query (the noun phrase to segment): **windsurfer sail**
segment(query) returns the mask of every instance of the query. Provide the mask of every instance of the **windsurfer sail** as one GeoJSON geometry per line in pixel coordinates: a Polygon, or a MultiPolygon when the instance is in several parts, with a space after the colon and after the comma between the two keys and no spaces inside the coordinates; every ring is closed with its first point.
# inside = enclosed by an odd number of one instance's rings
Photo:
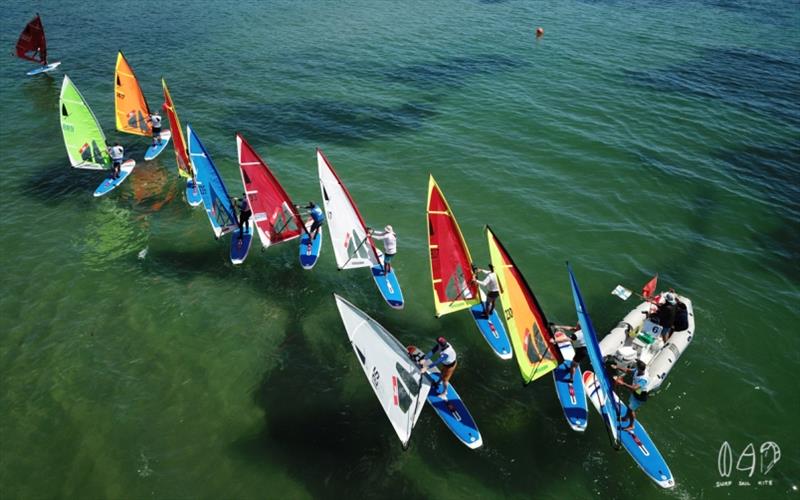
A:
{"type": "Polygon", "coordinates": [[[238,228],[231,199],[217,170],[209,154],[191,127],[187,124],[187,134],[189,141],[189,152],[192,165],[197,174],[197,182],[207,214],[216,238],[238,228]]]}
{"type": "Polygon", "coordinates": [[[65,144],[72,168],[99,170],[109,168],[111,164],[105,136],[95,116],[83,97],[69,77],[65,75],[62,84],[59,103],[61,128],[65,144]]]}

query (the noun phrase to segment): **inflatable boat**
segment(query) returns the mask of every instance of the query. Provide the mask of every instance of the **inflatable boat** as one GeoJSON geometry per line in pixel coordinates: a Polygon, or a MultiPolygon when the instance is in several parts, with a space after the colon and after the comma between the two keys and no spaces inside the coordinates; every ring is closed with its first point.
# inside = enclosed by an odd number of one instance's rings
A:
{"type": "Polygon", "coordinates": [[[668,292],[659,294],[649,301],[643,302],[627,314],[619,324],[600,341],[600,346],[603,356],[613,356],[617,365],[635,369],[637,359],[643,361],[647,366],[645,373],[649,382],[645,390],[649,392],[657,390],[662,384],[670,371],[693,339],[695,324],[691,299],[673,293],[677,301],[674,319],[674,329],[665,329],[659,322],[659,309],[666,305],[668,292]]]}

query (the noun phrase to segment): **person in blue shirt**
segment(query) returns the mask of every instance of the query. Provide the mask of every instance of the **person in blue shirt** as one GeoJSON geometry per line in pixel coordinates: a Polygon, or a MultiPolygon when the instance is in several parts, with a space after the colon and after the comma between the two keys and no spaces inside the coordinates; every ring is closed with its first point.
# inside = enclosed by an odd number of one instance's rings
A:
{"type": "Polygon", "coordinates": [[[422,368],[423,373],[435,366],[441,365],[439,369],[441,378],[438,385],[440,389],[438,393],[442,395],[446,393],[449,381],[453,374],[457,365],[457,355],[453,348],[444,337],[439,337],[435,346],[423,358],[431,361],[422,368]]]}
{"type": "Polygon", "coordinates": [[[626,416],[629,426],[623,429],[628,431],[633,429],[636,417],[636,411],[648,400],[648,393],[645,389],[649,382],[645,374],[646,364],[641,360],[637,360],[636,365],[636,370],[629,369],[624,367],[615,366],[616,369],[627,373],[633,373],[633,378],[631,384],[625,382],[622,376],[615,378],[616,383],[625,387],[631,391],[631,396],[628,403],[629,411],[626,416]]]}
{"type": "Polygon", "coordinates": [[[308,231],[313,241],[316,237],[321,227],[325,221],[325,216],[323,210],[312,201],[309,201],[308,205],[304,207],[307,211],[308,215],[310,215],[313,221],[313,222],[308,231]]]}

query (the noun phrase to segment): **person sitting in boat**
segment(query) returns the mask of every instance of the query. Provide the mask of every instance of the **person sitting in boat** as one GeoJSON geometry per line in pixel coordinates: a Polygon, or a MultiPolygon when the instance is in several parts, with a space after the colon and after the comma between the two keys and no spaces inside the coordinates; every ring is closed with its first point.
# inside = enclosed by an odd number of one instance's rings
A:
{"type": "Polygon", "coordinates": [[[648,400],[648,393],[645,389],[649,382],[645,374],[646,365],[640,358],[636,363],[636,370],[634,370],[614,365],[614,368],[625,373],[633,373],[632,383],[628,383],[624,381],[624,375],[615,377],[615,383],[629,389],[631,394],[628,405],[630,411],[625,415],[626,419],[629,423],[627,427],[622,430],[628,431],[634,428],[636,416],[636,411],[648,400]]]}
{"type": "Polygon", "coordinates": [[[150,119],[152,127],[153,145],[154,146],[160,145],[162,143],[161,134],[161,118],[159,113],[160,112],[156,110],[150,115],[150,119]]]}
{"type": "Polygon", "coordinates": [[[112,178],[115,179],[119,178],[121,166],[123,161],[124,153],[124,149],[119,142],[115,142],[113,147],[108,148],[109,153],[112,161],[112,178]]]}
{"type": "Polygon", "coordinates": [[[312,241],[315,240],[318,233],[325,220],[325,216],[323,210],[316,205],[314,201],[309,201],[308,205],[304,207],[307,211],[307,214],[310,215],[313,221],[312,224],[308,230],[312,241]]]}
{"type": "Polygon", "coordinates": [[[501,290],[499,282],[496,275],[492,264],[488,264],[488,269],[483,269],[473,265],[473,274],[482,273],[486,274],[482,280],[480,280],[473,278],[472,282],[481,286],[486,291],[486,299],[484,305],[484,314],[485,318],[489,318],[495,309],[495,303],[500,294],[501,290]]]}
{"type": "Polygon", "coordinates": [[[454,372],[457,365],[457,357],[456,352],[444,337],[439,337],[435,346],[427,353],[423,359],[427,359],[431,361],[420,370],[424,373],[434,366],[441,365],[440,370],[439,394],[445,394],[450,380],[454,372]]]}
{"type": "Polygon", "coordinates": [[[559,331],[568,338],[569,338],[574,350],[574,356],[570,365],[570,380],[574,377],[575,372],[587,355],[587,349],[582,331],[579,324],[574,325],[576,326],[558,325],[552,325],[551,328],[554,333],[554,337],[559,331]]]}
{"type": "Polygon", "coordinates": [[[390,273],[392,268],[391,262],[396,254],[397,248],[397,238],[391,225],[386,225],[383,231],[376,231],[370,228],[369,227],[369,232],[373,239],[383,240],[384,244],[384,267],[386,274],[390,273]]]}
{"type": "Polygon", "coordinates": [[[677,295],[672,288],[662,296],[663,301],[659,305],[652,319],[660,325],[663,329],[662,334],[665,342],[668,341],[674,331],[679,331],[688,327],[688,319],[685,305],[678,300],[677,295]]]}
{"type": "Polygon", "coordinates": [[[239,227],[239,240],[243,239],[248,222],[252,214],[247,197],[246,198],[246,193],[243,193],[241,198],[238,202],[238,214],[237,223],[239,227]]]}

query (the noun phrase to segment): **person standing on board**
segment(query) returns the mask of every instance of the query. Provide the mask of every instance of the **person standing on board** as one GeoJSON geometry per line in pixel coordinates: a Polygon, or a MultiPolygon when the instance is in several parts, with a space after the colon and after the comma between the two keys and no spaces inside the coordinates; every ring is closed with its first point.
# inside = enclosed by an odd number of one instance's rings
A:
{"type": "Polygon", "coordinates": [[[392,269],[391,261],[396,254],[397,248],[397,238],[391,225],[385,226],[384,231],[376,231],[370,228],[368,228],[370,234],[374,239],[383,240],[384,248],[384,269],[386,274],[390,273],[392,269]]]}
{"type": "Polygon", "coordinates": [[[634,370],[614,365],[616,369],[626,373],[633,373],[633,379],[630,385],[623,380],[623,376],[616,377],[614,380],[616,384],[626,387],[631,391],[631,395],[628,404],[630,410],[625,417],[629,423],[628,427],[624,428],[625,431],[633,430],[636,417],[636,411],[648,400],[648,393],[645,389],[649,382],[645,374],[646,365],[640,358],[636,363],[636,370],[634,370]]]}
{"type": "Polygon", "coordinates": [[[112,161],[112,178],[115,179],[119,178],[121,166],[123,161],[124,153],[124,149],[119,142],[115,142],[113,147],[108,148],[109,153],[112,161]]]}
{"type": "Polygon", "coordinates": [[[575,353],[570,365],[570,379],[574,378],[574,375],[581,362],[587,357],[587,348],[584,339],[583,333],[579,325],[572,326],[562,325],[551,325],[551,329],[555,335],[558,331],[562,333],[571,341],[575,353]]]}
{"type": "Polygon", "coordinates": [[[434,366],[441,365],[440,370],[439,394],[445,394],[450,380],[454,372],[457,365],[457,356],[455,351],[444,337],[439,337],[435,346],[427,353],[423,359],[430,360],[429,364],[423,366],[421,371],[424,373],[434,366]]]}
{"type": "Polygon", "coordinates": [[[316,239],[317,235],[325,221],[325,216],[323,211],[320,207],[316,205],[314,201],[309,201],[308,205],[304,207],[307,211],[307,213],[313,220],[312,224],[308,230],[309,235],[312,242],[316,239]]]}
{"type": "Polygon", "coordinates": [[[161,118],[158,110],[155,110],[150,116],[151,126],[152,124],[153,146],[155,146],[162,144],[161,133],[161,118]]]}
{"type": "Polygon", "coordinates": [[[500,294],[501,290],[499,283],[492,264],[488,264],[488,270],[479,268],[477,266],[473,266],[473,273],[485,273],[485,276],[483,280],[473,279],[473,282],[483,287],[486,293],[486,300],[484,304],[484,314],[486,318],[489,318],[494,311],[495,307],[495,303],[500,294]]]}
{"type": "MultiPolygon", "coordinates": [[[[242,239],[244,234],[247,227],[248,222],[252,214],[247,197],[246,198],[246,193],[242,193],[242,197],[238,202],[238,217],[237,223],[239,227],[239,239],[242,239]]],[[[237,205],[235,202],[233,206],[237,205]]]]}

